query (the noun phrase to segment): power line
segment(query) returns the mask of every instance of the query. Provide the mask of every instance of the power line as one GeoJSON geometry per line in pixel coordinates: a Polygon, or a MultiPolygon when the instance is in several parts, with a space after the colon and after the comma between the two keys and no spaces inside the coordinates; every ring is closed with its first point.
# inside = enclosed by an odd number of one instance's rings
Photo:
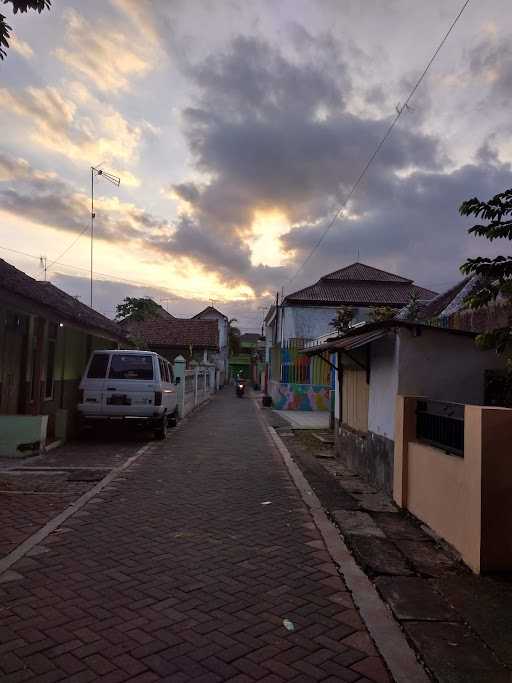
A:
{"type": "Polygon", "coordinates": [[[396,114],[374,151],[371,155],[342,203],[336,211],[319,238],[309,253],[306,258],[292,276],[286,280],[285,285],[293,281],[297,275],[305,266],[312,256],[316,251],[340,215],[344,210],[375,159],[396,126],[403,112],[409,109],[409,104],[426,75],[470,1],[466,0],[464,3],[434,52],[422,73],[411,90],[407,98],[402,106],[398,105],[396,109],[396,114]]]}
{"type": "MultiPolygon", "coordinates": [[[[188,295],[201,295],[201,301],[206,301],[210,298],[205,296],[205,290],[183,290],[183,295],[177,294],[166,288],[154,286],[156,285],[150,282],[130,280],[117,275],[104,273],[95,271],[95,274],[107,278],[109,278],[135,286],[146,287],[153,289],[161,289],[172,294],[174,300],[179,300],[184,298],[188,295]]],[[[35,259],[39,261],[41,256],[1,246],[0,249],[35,259]]],[[[77,271],[81,271],[89,273],[89,269],[69,264],[59,263],[60,268],[66,268],[77,271]]],[[[254,299],[269,299],[270,295],[262,295],[254,299]]],[[[229,300],[219,298],[217,300],[227,304],[229,300]]],[[[56,262],[62,257],[62,253],[51,265],[56,262]]]]}
{"type": "Polygon", "coordinates": [[[52,267],[54,265],[59,262],[62,257],[71,250],[72,247],[77,243],[80,238],[89,228],[89,226],[86,226],[78,235],[60,255],[54,260],[49,264],[48,268],[52,267]]]}

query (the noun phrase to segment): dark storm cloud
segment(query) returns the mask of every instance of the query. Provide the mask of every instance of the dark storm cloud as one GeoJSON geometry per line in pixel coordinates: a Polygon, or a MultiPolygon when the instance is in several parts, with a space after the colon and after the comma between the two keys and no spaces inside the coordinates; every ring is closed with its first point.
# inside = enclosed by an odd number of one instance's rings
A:
{"type": "MultiPolygon", "coordinates": [[[[291,223],[313,222],[322,216],[340,200],[375,147],[389,122],[355,116],[346,109],[346,99],[351,90],[348,69],[330,37],[314,39],[308,34],[305,48],[300,56],[286,58],[279,50],[257,39],[237,38],[225,52],[213,56],[189,71],[200,90],[195,106],[184,110],[185,133],[197,169],[212,179],[203,189],[193,194],[194,216],[178,223],[178,230],[168,245],[170,250],[205,259],[209,266],[254,285],[260,282],[259,272],[251,266],[246,241],[255,211],[278,210],[286,214],[291,223]]],[[[445,158],[434,137],[409,129],[403,130],[385,145],[371,172],[381,181],[383,195],[388,191],[387,184],[396,171],[417,165],[432,172],[441,170],[445,158]]],[[[183,183],[173,188],[185,199],[189,183],[183,183]]],[[[274,285],[276,278],[271,277],[272,267],[265,272],[274,285]]]]}
{"type": "MultiPolygon", "coordinates": [[[[483,199],[487,199],[501,189],[512,186],[512,170],[509,164],[498,164],[492,159],[489,163],[470,164],[450,173],[434,173],[416,172],[405,178],[389,179],[387,196],[379,195],[378,206],[365,211],[357,221],[339,220],[333,227],[321,248],[322,272],[333,270],[341,264],[356,260],[358,249],[362,261],[381,266],[394,267],[397,272],[414,277],[422,284],[441,290],[461,277],[458,268],[469,254],[498,253],[504,246],[498,243],[490,245],[467,234],[467,228],[472,224],[471,220],[462,220],[457,209],[464,200],[476,195],[483,199]]],[[[318,226],[291,231],[284,239],[287,248],[296,250],[300,260],[304,258],[318,238],[318,226]]],[[[293,283],[292,289],[296,289],[313,275],[314,267],[310,268],[293,283]]],[[[355,200],[355,211],[368,209],[367,203],[355,200]]]]}

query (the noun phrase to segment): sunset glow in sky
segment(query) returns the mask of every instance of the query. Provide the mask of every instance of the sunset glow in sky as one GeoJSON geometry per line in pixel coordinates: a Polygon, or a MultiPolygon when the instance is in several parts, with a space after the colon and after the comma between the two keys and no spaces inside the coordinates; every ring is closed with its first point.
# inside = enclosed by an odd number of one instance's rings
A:
{"type": "MultiPolygon", "coordinates": [[[[122,178],[119,190],[98,177],[96,185],[95,307],[111,317],[122,297],[151,295],[178,316],[192,316],[212,300],[245,329],[257,330],[263,310],[303,261],[358,174],[462,4],[460,0],[292,0],[247,2],[234,0],[53,0],[51,12],[7,16],[15,34],[6,59],[0,63],[0,256],[35,277],[43,276],[37,258],[46,255],[52,282],[88,303],[89,236],[87,232],[54,264],[89,222],[90,165],[99,165],[122,178]]],[[[286,288],[292,292],[357,259],[399,273],[440,292],[459,279],[458,267],[468,255],[487,254],[490,247],[465,234],[468,224],[456,211],[462,200],[475,195],[486,198],[512,185],[510,95],[512,88],[512,16],[509,0],[490,0],[485,3],[471,3],[349,207],[349,215],[336,224],[316,254],[286,288]]]]}

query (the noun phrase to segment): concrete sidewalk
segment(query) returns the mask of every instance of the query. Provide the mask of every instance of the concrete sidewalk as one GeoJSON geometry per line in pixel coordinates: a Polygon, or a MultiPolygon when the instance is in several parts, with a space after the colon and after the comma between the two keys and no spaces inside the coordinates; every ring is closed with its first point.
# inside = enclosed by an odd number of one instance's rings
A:
{"type": "Polygon", "coordinates": [[[387,496],[370,485],[345,466],[340,459],[320,454],[317,442],[309,432],[290,433],[285,422],[278,422],[274,413],[265,411],[268,421],[282,431],[286,447],[319,498],[324,509],[339,529],[345,542],[359,565],[370,579],[413,645],[419,658],[425,663],[433,679],[442,683],[512,683],[512,575],[479,577],[472,574],[450,549],[436,540],[417,519],[397,508],[387,496]]]}
{"type": "Polygon", "coordinates": [[[164,444],[153,444],[132,465],[0,577],[0,669],[2,681],[159,681],[312,681],[316,680],[387,683],[389,676],[309,513],[276,449],[271,446],[252,400],[237,400],[231,393],[223,392],[181,425],[164,444]]]}

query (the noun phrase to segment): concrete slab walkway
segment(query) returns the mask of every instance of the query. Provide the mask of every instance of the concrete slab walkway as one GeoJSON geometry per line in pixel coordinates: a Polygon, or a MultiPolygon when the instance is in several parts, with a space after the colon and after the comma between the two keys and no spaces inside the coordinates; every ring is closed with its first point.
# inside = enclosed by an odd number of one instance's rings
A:
{"type": "Polygon", "coordinates": [[[252,400],[238,400],[226,390],[182,424],[166,443],[153,443],[135,462],[0,577],[0,677],[2,681],[157,681],[340,681],[386,683],[391,680],[311,517],[277,450],[271,446],[252,400]]]}
{"type": "Polygon", "coordinates": [[[301,429],[320,430],[329,428],[329,421],[330,417],[328,411],[294,411],[274,410],[273,412],[288,422],[293,429],[301,429]]]}

